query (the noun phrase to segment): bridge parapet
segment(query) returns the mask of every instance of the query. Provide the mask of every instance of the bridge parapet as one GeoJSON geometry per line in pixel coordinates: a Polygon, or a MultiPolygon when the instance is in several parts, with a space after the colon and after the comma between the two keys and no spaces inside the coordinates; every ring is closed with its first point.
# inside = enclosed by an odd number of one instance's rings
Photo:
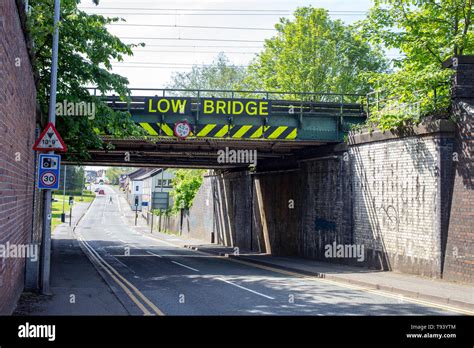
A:
{"type": "MultiPolygon", "coordinates": [[[[190,138],[199,138],[286,141],[318,141],[337,142],[341,141],[352,125],[363,123],[366,118],[364,95],[354,94],[274,92],[258,91],[219,90],[157,89],[131,88],[131,94],[128,100],[123,100],[118,96],[101,96],[107,105],[116,111],[129,111],[134,120],[151,136],[164,137],[175,137],[174,127],[177,123],[185,121],[191,126],[190,138]]],[[[94,88],[92,93],[97,94],[94,88]]]]}

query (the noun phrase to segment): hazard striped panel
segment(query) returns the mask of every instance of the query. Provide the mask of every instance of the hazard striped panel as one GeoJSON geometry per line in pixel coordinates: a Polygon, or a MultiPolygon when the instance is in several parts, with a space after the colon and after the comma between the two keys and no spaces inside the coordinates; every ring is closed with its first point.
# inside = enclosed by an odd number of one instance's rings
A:
{"type": "Polygon", "coordinates": [[[295,127],[281,126],[268,126],[270,127],[265,127],[264,138],[269,139],[295,139],[297,135],[297,128],[295,127]]]}
{"type": "MultiPolygon", "coordinates": [[[[297,127],[281,126],[266,126],[244,125],[229,125],[207,124],[208,125],[197,125],[196,134],[191,134],[191,136],[211,138],[223,138],[246,139],[277,139],[294,140],[297,136],[297,127]]],[[[150,123],[142,122],[138,124],[150,135],[155,136],[168,136],[173,137],[174,135],[173,129],[175,124],[171,123],[150,123]]]]}
{"type": "MultiPolygon", "coordinates": [[[[173,137],[174,135],[174,124],[172,123],[154,123],[140,122],[139,124],[149,135],[156,136],[168,136],[173,137]]],[[[190,136],[193,136],[193,133],[191,132],[190,136]]]]}

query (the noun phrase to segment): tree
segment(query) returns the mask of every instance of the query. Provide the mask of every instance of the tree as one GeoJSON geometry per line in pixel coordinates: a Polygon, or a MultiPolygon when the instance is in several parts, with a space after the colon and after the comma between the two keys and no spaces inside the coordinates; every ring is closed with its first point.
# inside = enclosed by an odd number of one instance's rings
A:
{"type": "Polygon", "coordinates": [[[199,189],[202,183],[203,177],[205,170],[199,170],[179,169],[175,171],[175,176],[173,179],[173,188],[171,192],[174,199],[174,204],[173,211],[177,212],[181,209],[189,209],[192,205],[193,200],[199,189]]]}
{"type": "Polygon", "coordinates": [[[107,178],[108,178],[111,185],[117,185],[119,184],[120,176],[124,174],[126,174],[132,171],[133,171],[133,169],[120,167],[112,167],[107,169],[105,174],[107,178]]]}
{"type": "MultiPolygon", "coordinates": [[[[61,5],[61,20],[59,26],[59,52],[57,101],[94,103],[96,111],[99,116],[92,118],[76,116],[59,116],[57,126],[69,148],[68,158],[72,160],[79,160],[89,157],[87,150],[93,148],[102,148],[104,144],[99,135],[104,133],[119,137],[127,135],[139,135],[143,132],[135,125],[128,113],[114,112],[109,108],[97,97],[92,96],[85,86],[96,85],[100,93],[113,92],[124,98],[128,95],[127,85],[129,80],[121,76],[110,72],[112,65],[112,60],[122,61],[124,56],[132,54],[132,48],[137,45],[130,45],[122,43],[119,38],[111,34],[107,30],[105,25],[122,20],[118,18],[105,18],[99,15],[89,15],[77,8],[78,0],[62,0],[61,5]]],[[[47,115],[49,98],[53,25],[54,2],[49,0],[30,0],[32,10],[28,22],[28,27],[34,43],[34,65],[38,75],[38,100],[43,115],[47,115]]]]}
{"type": "MultiPolygon", "coordinates": [[[[193,66],[191,72],[180,72],[176,73],[172,76],[172,80],[167,86],[167,88],[176,89],[181,89],[200,90],[204,89],[213,90],[230,90],[241,84],[246,74],[245,68],[231,64],[225,53],[220,52],[211,64],[206,66],[193,66]]],[[[185,93],[181,92],[180,95],[190,95],[188,96],[196,95],[196,93],[185,93]]],[[[224,97],[228,95],[223,95],[214,93],[215,96],[224,97]]]]}
{"type": "Polygon", "coordinates": [[[270,39],[266,40],[264,49],[256,58],[249,67],[249,76],[244,83],[247,89],[289,92],[323,92],[346,93],[365,93],[369,91],[369,86],[364,72],[371,71],[384,71],[387,65],[380,50],[374,49],[359,36],[354,27],[344,25],[342,21],[330,19],[327,10],[308,7],[296,9],[294,21],[283,17],[275,27],[278,33],[270,39]]]}
{"type": "MultiPolygon", "coordinates": [[[[473,9],[471,0],[383,0],[376,0],[367,18],[361,25],[363,36],[376,44],[381,44],[390,49],[397,49],[401,54],[401,58],[393,61],[394,69],[393,73],[387,74],[373,74],[371,81],[383,91],[386,98],[393,100],[397,103],[415,103],[420,105],[421,115],[432,114],[436,108],[448,106],[449,100],[449,83],[452,71],[442,68],[442,63],[451,56],[474,53],[474,34],[472,30],[473,9]],[[435,89],[438,100],[434,101],[435,89]]],[[[408,114],[402,109],[401,113],[385,112],[374,113],[373,121],[378,123],[380,128],[387,129],[411,123],[419,119],[408,114]]]]}
{"type": "Polygon", "coordinates": [[[57,192],[61,194],[63,193],[64,183],[64,179],[66,179],[66,194],[72,194],[81,195],[84,188],[84,168],[81,166],[63,165],[61,169],[59,188],[57,192]]]}

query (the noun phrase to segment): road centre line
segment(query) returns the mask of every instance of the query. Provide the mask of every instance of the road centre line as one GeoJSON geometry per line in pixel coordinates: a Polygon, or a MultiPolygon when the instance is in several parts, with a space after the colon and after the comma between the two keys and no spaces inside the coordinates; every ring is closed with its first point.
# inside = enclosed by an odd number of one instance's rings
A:
{"type": "Polygon", "coordinates": [[[250,292],[260,296],[264,297],[268,299],[274,300],[275,298],[258,292],[245,287],[231,282],[221,278],[214,278],[217,280],[221,281],[239,288],[250,292]]]}
{"type": "Polygon", "coordinates": [[[199,272],[199,270],[193,268],[180,263],[175,261],[170,261],[173,263],[183,267],[187,268],[196,272],[199,272]]]}
{"type": "MultiPolygon", "coordinates": [[[[146,252],[151,255],[156,256],[160,258],[162,258],[162,256],[154,253],[147,250],[146,252]]],[[[140,248],[138,249],[142,249],[144,248],[140,248]]]]}

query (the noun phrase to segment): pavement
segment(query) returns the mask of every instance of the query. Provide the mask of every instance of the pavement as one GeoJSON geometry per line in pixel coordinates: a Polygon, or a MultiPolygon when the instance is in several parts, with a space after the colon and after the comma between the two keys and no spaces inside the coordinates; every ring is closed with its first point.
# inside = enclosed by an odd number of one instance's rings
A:
{"type": "MultiPolygon", "coordinates": [[[[51,295],[44,295],[33,293],[23,293],[13,315],[127,315],[128,313],[86,256],[82,251],[78,242],[74,236],[72,227],[67,223],[57,226],[52,235],[51,282],[51,295]]],[[[72,226],[76,225],[89,207],[90,203],[75,203],[73,210],[72,226]]],[[[68,216],[65,221],[69,222],[68,216]]]]}

